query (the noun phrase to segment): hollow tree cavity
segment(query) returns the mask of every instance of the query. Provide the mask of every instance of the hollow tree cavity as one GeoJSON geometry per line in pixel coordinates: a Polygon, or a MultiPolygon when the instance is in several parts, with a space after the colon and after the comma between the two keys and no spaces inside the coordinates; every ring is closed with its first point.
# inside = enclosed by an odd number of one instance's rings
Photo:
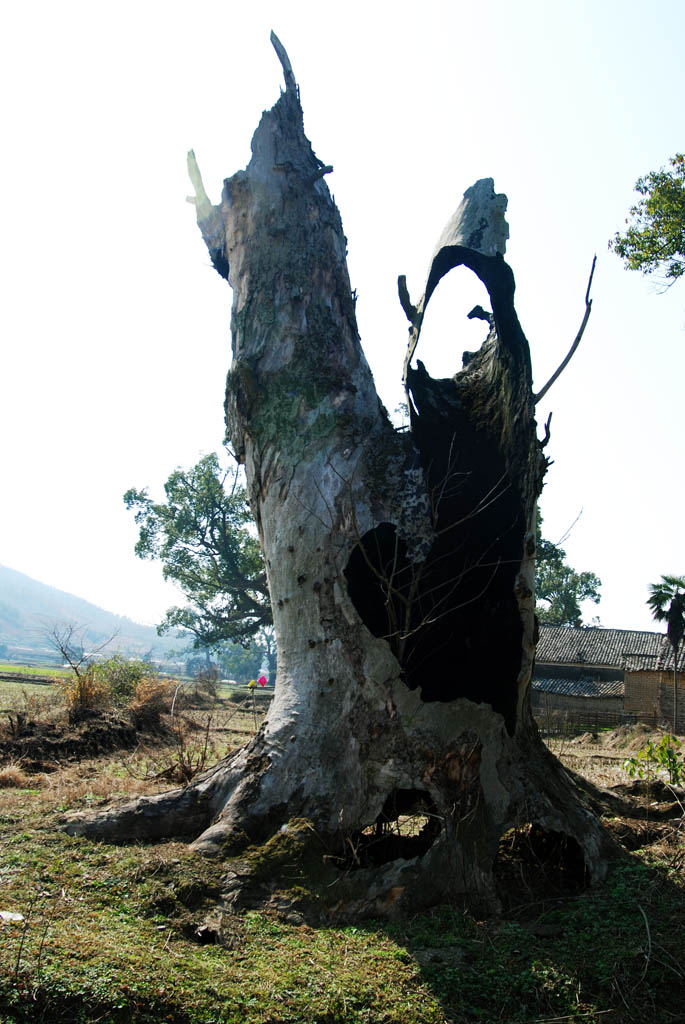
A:
{"type": "MultiPolygon", "coordinates": [[[[535,644],[534,597],[535,507],[547,463],[537,434],[529,348],[514,308],[514,275],[505,261],[506,199],[487,178],[468,189],[437,243],[424,293],[415,305],[402,277],[399,298],[409,321],[409,345],[403,362],[411,429],[397,432],[378,398],[358,333],[341,220],[325,180],[332,168],[316,156],[304,133],[300,96],[287,55],[274,36],[286,89],[258,124],[249,165],[225,181],[218,205],[208,199],[193,153],[189,158],[198,223],[216,270],[232,286],[232,356],[225,403],[227,431],[244,470],[266,564],[279,657],[275,696],[263,725],[248,745],[184,789],[72,820],[68,829],[111,840],[186,835],[198,852],[230,859],[251,849],[274,850],[291,835],[312,837],[328,869],[339,874],[320,896],[329,913],[394,913],[462,893],[492,901],[499,837],[523,824],[575,843],[590,878],[602,878],[607,848],[600,826],[566,774],[540,741],[530,710],[529,691],[535,644]],[[443,275],[454,270],[478,275],[490,295],[491,311],[475,310],[488,336],[451,379],[434,380],[416,357],[425,310],[443,275]]],[[[242,888],[236,868],[230,891],[242,888]]]]}

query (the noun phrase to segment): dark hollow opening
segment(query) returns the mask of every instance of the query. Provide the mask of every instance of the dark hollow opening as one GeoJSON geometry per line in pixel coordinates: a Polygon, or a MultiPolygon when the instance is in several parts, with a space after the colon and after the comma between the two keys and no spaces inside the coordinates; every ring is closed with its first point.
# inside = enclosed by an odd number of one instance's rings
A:
{"type": "Polygon", "coordinates": [[[379,866],[398,859],[412,859],[422,857],[432,846],[442,831],[443,823],[428,792],[417,789],[397,789],[387,798],[379,815],[371,825],[353,834],[349,839],[348,847],[340,861],[340,866],[346,870],[379,866]]]}
{"type": "Polygon", "coordinates": [[[345,572],[350,597],[363,622],[375,636],[386,639],[402,667],[404,680],[410,689],[420,688],[423,701],[451,701],[461,697],[490,705],[506,718],[508,727],[513,728],[521,653],[521,623],[513,593],[514,573],[511,564],[470,564],[463,549],[449,550],[449,540],[437,539],[425,563],[410,565],[404,543],[391,523],[382,523],[364,535],[352,551],[345,572]]]}
{"type": "Polygon", "coordinates": [[[582,849],[574,838],[564,833],[545,829],[534,822],[508,831],[501,839],[493,871],[498,895],[506,911],[529,907],[538,902],[542,905],[546,901],[577,894],[585,889],[590,883],[590,874],[586,866],[582,849]]]}
{"type": "Polygon", "coordinates": [[[428,487],[435,538],[425,562],[410,564],[406,546],[393,524],[385,521],[363,535],[351,553],[345,572],[350,596],[362,620],[375,636],[386,638],[402,667],[404,680],[411,689],[420,688],[423,701],[451,701],[460,697],[488,704],[504,716],[509,731],[514,729],[521,654],[522,625],[514,588],[523,553],[525,510],[518,479],[519,469],[506,464],[499,445],[505,429],[485,403],[482,409],[471,392],[460,388],[459,379],[433,381],[420,364],[418,371],[410,371],[412,435],[428,487]]]}

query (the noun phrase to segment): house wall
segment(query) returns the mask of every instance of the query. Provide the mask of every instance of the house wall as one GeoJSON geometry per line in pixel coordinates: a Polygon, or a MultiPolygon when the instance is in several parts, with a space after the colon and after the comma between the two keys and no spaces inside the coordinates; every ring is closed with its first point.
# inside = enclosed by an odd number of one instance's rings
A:
{"type": "MultiPolygon", "coordinates": [[[[640,715],[652,717],[656,715],[659,722],[672,729],[673,721],[673,673],[668,671],[627,671],[625,675],[625,710],[640,715]]],[[[678,722],[677,731],[681,733],[685,732],[685,678],[679,672],[678,683],[678,722]]]]}
{"type": "Polygon", "coordinates": [[[532,690],[531,694],[533,711],[548,709],[573,710],[591,713],[596,711],[621,713],[624,709],[622,697],[577,697],[565,694],[561,694],[532,690]]]}

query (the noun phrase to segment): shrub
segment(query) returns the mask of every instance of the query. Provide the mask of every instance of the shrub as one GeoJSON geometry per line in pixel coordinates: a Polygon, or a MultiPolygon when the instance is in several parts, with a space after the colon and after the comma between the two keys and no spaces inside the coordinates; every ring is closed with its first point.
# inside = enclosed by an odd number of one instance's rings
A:
{"type": "Polygon", "coordinates": [[[197,692],[214,699],[218,696],[218,687],[220,675],[219,670],[216,666],[213,665],[203,668],[195,677],[196,687],[197,692]]]}
{"type": "Polygon", "coordinates": [[[652,773],[657,776],[660,772],[667,774],[670,785],[678,785],[681,781],[685,782],[685,760],[677,755],[681,743],[674,737],[669,734],[664,734],[658,744],[651,741],[633,757],[626,760],[623,766],[625,771],[632,777],[636,775],[641,778],[648,777],[652,773]]]}
{"type": "Polygon", "coordinates": [[[187,719],[180,719],[177,715],[172,723],[172,733],[174,741],[174,753],[172,765],[172,777],[183,784],[188,784],[193,778],[207,767],[215,757],[215,748],[210,738],[211,716],[207,716],[203,724],[187,719]]]}
{"type": "Polygon", "coordinates": [[[70,720],[76,721],[91,712],[102,710],[110,704],[110,692],[106,683],[96,677],[93,665],[89,665],[84,669],[68,677],[56,678],[53,684],[59,691],[61,696],[66,702],[70,720]]]}
{"type": "Polygon", "coordinates": [[[144,679],[154,678],[156,674],[149,664],[141,660],[126,660],[121,654],[116,654],[107,659],[94,664],[93,671],[95,678],[103,684],[108,689],[112,702],[116,704],[126,704],[130,702],[139,683],[144,679]]]}
{"type": "Polygon", "coordinates": [[[105,660],[88,664],[85,668],[74,669],[74,675],[53,680],[67,704],[69,716],[73,722],[91,712],[100,711],[113,705],[120,707],[129,705],[133,711],[152,698],[152,693],[158,680],[151,666],[140,660],[127,661],[120,653],[105,660]],[[145,684],[138,695],[138,688],[145,684]]]}
{"type": "Polygon", "coordinates": [[[176,687],[171,681],[154,676],[147,676],[140,679],[136,685],[129,706],[136,727],[149,728],[155,728],[160,725],[161,715],[170,711],[171,705],[176,687]]]}

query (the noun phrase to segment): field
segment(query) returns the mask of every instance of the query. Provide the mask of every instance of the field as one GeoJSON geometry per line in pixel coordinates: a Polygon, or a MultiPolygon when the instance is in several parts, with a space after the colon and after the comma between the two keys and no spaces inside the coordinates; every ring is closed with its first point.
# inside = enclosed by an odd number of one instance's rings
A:
{"type": "Polygon", "coordinates": [[[0,678],[0,709],[16,707],[19,703],[19,695],[18,691],[21,691],[21,699],[23,699],[23,695],[39,699],[49,697],[51,688],[49,684],[31,682],[28,676],[26,681],[22,680],[18,681],[0,678]]]}
{"type": "Polygon", "coordinates": [[[0,663],[0,686],[5,682],[34,682],[46,685],[50,679],[69,677],[69,670],[60,667],[38,666],[22,666],[6,663],[0,663]]]}
{"type": "MultiPolygon", "coordinates": [[[[0,1018],[6,1024],[45,1022],[172,1022],[176,1024],[315,1024],[444,1024],[448,1022],[662,1022],[684,1020],[685,972],[683,962],[685,838],[672,808],[674,795],[655,788],[650,795],[627,777],[620,764],[646,741],[640,729],[559,744],[558,755],[575,770],[614,790],[622,810],[606,809],[607,826],[626,848],[603,885],[571,893],[536,859],[524,833],[507,835],[499,856],[504,912],[490,918],[453,904],[392,924],[370,921],[337,926],[309,922],[296,913],[278,916],[254,911],[225,915],[220,929],[216,923],[223,876],[221,863],[199,859],[180,842],[115,846],[67,836],[57,828],[66,810],[92,807],[120,797],[163,790],[179,780],[179,742],[167,731],[137,735],[127,749],[99,750],[92,756],[65,753],[50,764],[36,749],[22,768],[5,745],[0,771],[0,871],[0,1018]]],[[[262,718],[267,700],[244,691],[184,705],[186,756],[196,756],[208,738],[212,759],[240,746],[262,718]]],[[[56,691],[12,683],[0,684],[0,707],[60,718],[56,691]]]]}

